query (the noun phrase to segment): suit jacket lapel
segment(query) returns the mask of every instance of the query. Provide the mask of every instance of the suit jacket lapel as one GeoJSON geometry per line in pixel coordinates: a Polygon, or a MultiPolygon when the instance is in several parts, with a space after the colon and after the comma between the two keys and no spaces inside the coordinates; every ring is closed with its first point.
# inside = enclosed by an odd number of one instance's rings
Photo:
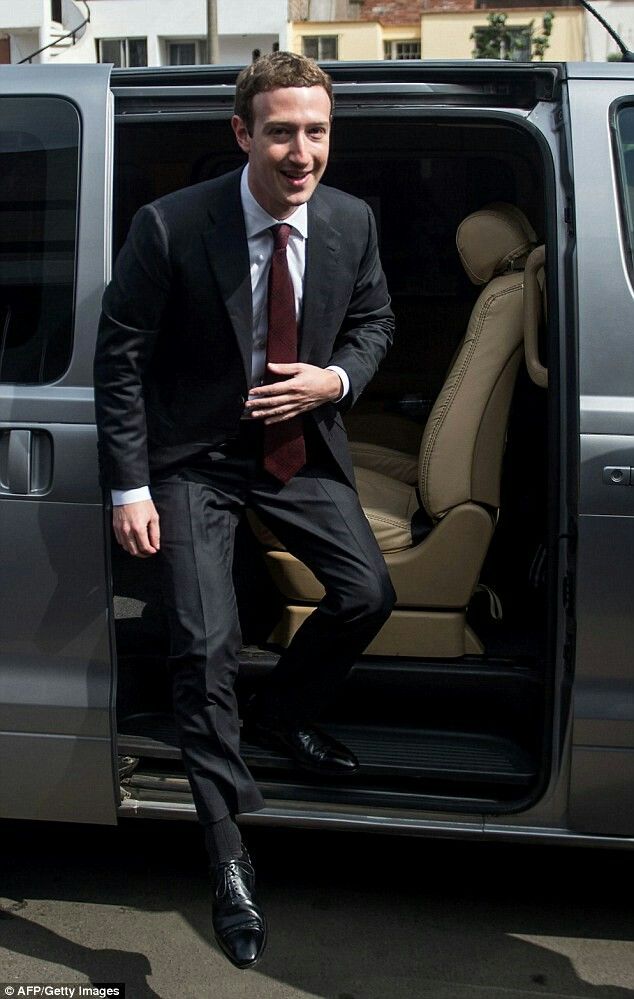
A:
{"type": "Polygon", "coordinates": [[[244,219],[240,197],[240,169],[229,174],[215,187],[213,200],[209,208],[211,224],[203,234],[208,261],[218,285],[236,336],[244,367],[247,385],[251,382],[252,332],[252,297],[249,254],[244,219]]]}
{"type": "Polygon", "coordinates": [[[312,348],[322,331],[322,317],[332,298],[332,290],[335,283],[341,236],[330,220],[331,211],[318,189],[308,203],[308,237],[306,245],[305,275],[299,360],[305,362],[309,360],[312,348]]]}

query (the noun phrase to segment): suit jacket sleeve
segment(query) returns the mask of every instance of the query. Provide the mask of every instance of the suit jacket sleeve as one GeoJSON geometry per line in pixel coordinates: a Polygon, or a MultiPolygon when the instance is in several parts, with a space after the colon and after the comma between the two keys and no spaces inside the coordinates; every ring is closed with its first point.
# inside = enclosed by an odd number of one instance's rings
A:
{"type": "Polygon", "coordinates": [[[169,293],[171,274],[167,233],[162,219],[155,205],[145,205],[135,215],[126,241],[117,259],[113,277],[104,294],[94,364],[95,405],[101,482],[104,487],[126,490],[150,483],[147,447],[147,432],[143,388],[143,375],[154,351],[169,293]]]}
{"type": "Polygon", "coordinates": [[[374,375],[381,361],[392,344],[395,324],[385,277],[380,263],[375,220],[371,209],[364,202],[367,230],[367,238],[343,324],[336,339],[333,352],[328,364],[338,365],[346,371],[350,381],[350,391],[336,404],[341,411],[345,411],[351,407],[374,375]]]}

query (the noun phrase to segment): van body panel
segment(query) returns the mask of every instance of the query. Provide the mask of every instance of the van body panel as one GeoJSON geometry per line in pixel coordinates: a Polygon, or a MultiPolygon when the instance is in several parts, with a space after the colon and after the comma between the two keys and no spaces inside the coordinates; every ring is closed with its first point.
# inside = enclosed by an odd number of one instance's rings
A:
{"type": "Polygon", "coordinates": [[[111,811],[106,807],[102,783],[96,778],[104,769],[104,740],[56,733],[50,735],[10,732],[0,734],[0,752],[2,780],[2,816],[18,819],[106,824],[112,824],[111,811]]]}
{"type": "MultiPolygon", "coordinates": [[[[0,633],[0,815],[4,817],[115,823],[118,798],[113,739],[114,694],[103,504],[98,484],[92,384],[92,362],[101,295],[109,269],[112,111],[108,66],[0,68],[0,102],[6,97],[27,103],[34,98],[53,97],[72,103],[79,114],[78,186],[75,247],[72,355],[66,371],[57,381],[46,385],[0,383],[0,545],[4,578],[11,581],[1,592],[0,633]]],[[[55,217],[49,233],[42,222],[42,246],[55,245],[55,217]]],[[[15,281],[28,280],[27,270],[18,251],[15,281]]]]}
{"type": "MultiPolygon", "coordinates": [[[[627,266],[620,211],[620,195],[611,138],[610,109],[614,102],[629,94],[634,94],[634,81],[619,83],[612,80],[570,81],[568,85],[572,128],[571,137],[575,192],[575,227],[577,243],[579,355],[580,392],[583,402],[599,397],[605,404],[617,396],[628,408],[632,404],[634,381],[634,358],[632,324],[634,313],[634,293],[627,266]],[[609,294],[609,310],[606,299],[609,294]]],[[[620,431],[621,409],[616,409],[611,428],[607,429],[606,411],[590,408],[581,411],[584,433],[594,433],[593,417],[602,412],[601,428],[595,432],[616,434],[620,431]]]]}
{"type": "Polygon", "coordinates": [[[603,79],[616,80],[634,80],[634,64],[618,61],[613,62],[572,62],[566,63],[566,75],[568,79],[591,80],[603,79]]]}
{"type": "Polygon", "coordinates": [[[634,667],[632,653],[634,646],[634,569],[631,554],[634,549],[634,496],[629,469],[634,466],[634,340],[634,296],[622,226],[621,199],[610,117],[613,103],[634,94],[632,66],[611,64],[608,70],[601,66],[569,66],[569,88],[577,245],[580,408],[580,467],[576,597],[577,623],[575,678],[573,693],[575,719],[570,798],[570,823],[580,831],[613,834],[631,833],[634,822],[634,667]]]}
{"type": "Polygon", "coordinates": [[[631,517],[591,515],[580,517],[579,531],[577,600],[584,613],[578,615],[577,638],[577,668],[574,693],[578,699],[575,717],[588,718],[588,711],[602,708],[599,717],[634,721],[634,672],[632,664],[632,651],[634,639],[634,624],[632,612],[632,601],[634,590],[634,565],[630,554],[634,540],[634,521],[631,517]],[[609,528],[609,544],[606,544],[606,532],[609,528]],[[624,700],[624,695],[629,690],[630,696],[624,700]]]}
{"type": "Polygon", "coordinates": [[[571,816],[575,830],[590,833],[602,833],[609,830],[610,835],[631,835],[634,823],[634,750],[600,747],[586,747],[574,748],[570,790],[571,798],[571,816]]]}
{"type": "MultiPolygon", "coordinates": [[[[634,466],[634,292],[622,240],[616,175],[611,144],[609,110],[614,101],[634,92],[633,69],[626,65],[508,65],[468,62],[415,65],[332,64],[342,115],[414,117],[437,113],[510,121],[541,134],[549,194],[547,228],[550,329],[559,332],[562,367],[550,370],[554,391],[548,417],[564,428],[566,395],[576,383],[575,307],[578,313],[580,402],[572,450],[564,439],[557,456],[562,470],[575,467],[581,455],[576,593],[569,597],[571,523],[577,499],[563,488],[556,516],[557,578],[553,580],[553,674],[552,724],[540,801],[506,816],[433,812],[370,814],[346,805],[320,806],[271,800],[271,807],[247,821],[364,827],[458,836],[487,834],[539,839],[546,836],[634,842],[634,671],[632,666],[634,575],[628,555],[634,544],[634,488],[604,483],[605,465],[634,466]],[[575,609],[578,620],[575,682],[566,621],[575,609]],[[568,148],[572,148],[573,200],[568,171],[568,148]],[[574,720],[569,715],[567,695],[571,685],[574,720]],[[569,274],[575,269],[578,297],[569,274]]],[[[73,346],[69,367],[55,383],[40,385],[0,384],[0,547],[12,586],[0,595],[0,816],[114,823],[118,814],[195,815],[188,795],[117,800],[114,676],[105,518],[97,476],[92,379],[92,361],[102,290],[110,275],[113,108],[109,66],[84,66],[0,68],[0,96],[54,95],[73,102],[81,118],[80,171],[73,346]],[[2,480],[3,463],[14,470],[12,483],[2,480]]],[[[165,70],[119,70],[112,73],[122,121],[148,120],[152,114],[200,121],[229,115],[236,67],[184,67],[165,70]]]]}

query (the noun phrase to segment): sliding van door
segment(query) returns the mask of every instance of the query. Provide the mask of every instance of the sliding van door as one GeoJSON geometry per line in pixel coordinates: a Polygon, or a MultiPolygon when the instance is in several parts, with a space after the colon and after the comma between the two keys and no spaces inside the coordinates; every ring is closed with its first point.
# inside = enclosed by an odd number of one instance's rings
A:
{"type": "Polygon", "coordinates": [[[570,825],[579,831],[630,836],[634,834],[634,438],[634,270],[632,253],[634,230],[634,71],[631,64],[603,64],[571,65],[569,85],[577,247],[580,399],[580,481],[577,577],[577,643],[575,680],[573,750],[570,799],[570,825]]]}
{"type": "Polygon", "coordinates": [[[116,822],[117,790],[113,752],[113,695],[103,511],[98,483],[91,368],[99,309],[109,258],[112,117],[108,66],[0,66],[0,817],[107,823],[116,822]]]}

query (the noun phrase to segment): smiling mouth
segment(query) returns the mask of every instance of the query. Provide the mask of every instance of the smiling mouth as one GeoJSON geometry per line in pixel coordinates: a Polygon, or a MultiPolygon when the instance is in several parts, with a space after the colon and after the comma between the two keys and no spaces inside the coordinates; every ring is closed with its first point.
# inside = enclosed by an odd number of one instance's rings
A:
{"type": "Polygon", "coordinates": [[[311,174],[310,171],[299,174],[285,171],[282,171],[283,176],[288,180],[295,183],[300,183],[309,178],[311,174]]]}

